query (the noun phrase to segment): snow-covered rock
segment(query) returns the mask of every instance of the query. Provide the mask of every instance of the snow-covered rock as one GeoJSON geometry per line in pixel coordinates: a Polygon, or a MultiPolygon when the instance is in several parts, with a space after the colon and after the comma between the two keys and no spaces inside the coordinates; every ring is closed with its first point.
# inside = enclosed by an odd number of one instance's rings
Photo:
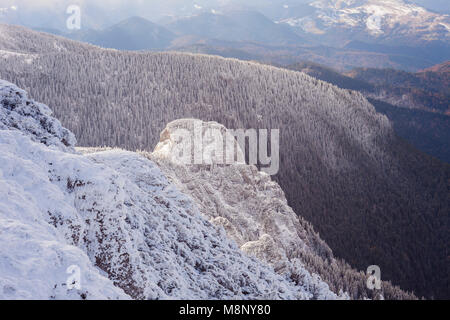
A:
{"type": "Polygon", "coordinates": [[[62,127],[61,123],[57,119],[53,118],[51,110],[45,105],[34,101],[28,98],[27,93],[23,90],[8,82],[0,80],[0,129],[15,129],[20,131],[30,137],[33,141],[37,141],[45,144],[48,146],[64,146],[69,148],[75,146],[76,142],[75,136],[68,130],[62,127]]]}
{"type": "MultiPolygon", "coordinates": [[[[273,245],[268,237],[254,237],[263,224],[270,224],[271,219],[284,220],[284,211],[272,218],[263,212],[259,213],[264,220],[257,226],[247,225],[250,237],[235,238],[238,243],[245,241],[247,251],[258,258],[247,256],[233,240],[228,239],[222,226],[227,227],[225,222],[216,226],[205,219],[193,199],[180,192],[166,177],[156,164],[139,154],[120,150],[78,153],[72,148],[75,143],[73,135],[52,118],[47,107],[29,100],[25,92],[6,82],[0,82],[0,299],[176,299],[306,299],[317,297],[318,291],[321,298],[335,298],[334,294],[316,277],[304,272],[298,260],[298,269],[306,279],[300,283],[288,277],[287,273],[275,272],[273,268],[259,252],[272,252],[259,248],[273,245]],[[74,282],[69,273],[79,269],[81,278],[74,282]],[[76,283],[81,287],[70,288],[66,285],[76,283]],[[248,243],[252,238],[262,243],[248,243]]],[[[236,210],[230,210],[229,218],[233,223],[238,219],[236,210]]],[[[264,180],[266,184],[280,192],[275,186],[264,180]]],[[[269,235],[274,233],[267,229],[261,229],[269,235]]],[[[250,175],[253,169],[245,169],[246,174],[250,175]]],[[[231,179],[243,179],[238,175],[231,179]]],[[[212,195],[211,202],[218,198],[212,195]]]]}
{"type": "Polygon", "coordinates": [[[194,119],[179,119],[168,124],[160,135],[160,141],[154,150],[153,155],[159,158],[164,158],[181,165],[188,164],[245,164],[245,157],[235,137],[222,125],[216,122],[204,122],[194,119]]]}
{"type": "MultiPolygon", "coordinates": [[[[190,139],[180,139],[178,129],[194,128],[193,122],[201,121],[203,134],[212,128],[219,128],[223,131],[224,127],[217,123],[190,119],[181,119],[168,124],[161,135],[161,141],[156,147],[154,153],[146,156],[157,162],[168,177],[181,191],[194,199],[204,217],[213,223],[224,228],[230,238],[234,240],[243,251],[274,267],[279,274],[291,279],[304,279],[297,284],[304,287],[306,291],[314,291],[317,298],[323,299],[336,298],[330,291],[327,285],[317,276],[307,271],[301,258],[308,255],[317,259],[332,260],[332,251],[313,230],[311,225],[297,216],[289,206],[282,190],[267,174],[258,171],[257,167],[246,165],[245,163],[202,165],[180,163],[177,159],[178,150],[187,150],[181,145],[190,139]]],[[[241,154],[242,150],[237,149],[237,153],[241,154]]]]}

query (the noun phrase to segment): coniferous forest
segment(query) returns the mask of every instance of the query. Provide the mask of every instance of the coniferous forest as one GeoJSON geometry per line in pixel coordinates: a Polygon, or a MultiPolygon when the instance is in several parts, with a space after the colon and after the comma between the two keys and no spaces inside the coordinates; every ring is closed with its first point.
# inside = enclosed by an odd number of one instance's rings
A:
{"type": "Polygon", "coordinates": [[[0,60],[0,78],[16,84],[29,92],[32,98],[49,105],[63,125],[75,133],[80,147],[108,146],[136,150],[152,151],[158,142],[160,133],[170,121],[189,117],[219,122],[228,128],[251,128],[280,129],[281,137],[280,155],[281,159],[280,172],[276,177],[294,211],[312,224],[333,251],[335,256],[343,259],[356,269],[365,271],[369,265],[380,265],[383,279],[426,298],[448,298],[450,279],[449,265],[450,205],[449,200],[450,166],[420,152],[396,136],[388,119],[379,113],[360,93],[341,89],[302,73],[254,63],[203,55],[172,53],[136,53],[102,49],[23,29],[0,25],[0,50],[17,53],[0,60]]]}

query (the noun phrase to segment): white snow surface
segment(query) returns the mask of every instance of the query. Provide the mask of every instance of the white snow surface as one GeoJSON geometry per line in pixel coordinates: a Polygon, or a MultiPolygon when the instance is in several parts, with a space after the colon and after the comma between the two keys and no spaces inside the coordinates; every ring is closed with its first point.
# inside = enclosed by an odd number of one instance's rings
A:
{"type": "MultiPolygon", "coordinates": [[[[276,273],[273,267],[245,254],[232,240],[228,239],[223,228],[210,223],[200,212],[195,202],[172,185],[155,163],[138,154],[121,150],[112,150],[96,153],[80,154],[74,151],[75,140],[72,134],[50,115],[48,107],[28,99],[24,91],[7,82],[0,81],[0,299],[270,299],[308,299],[313,297],[318,282],[312,277],[311,283],[296,284],[284,274],[276,273]],[[80,288],[68,288],[66,284],[68,277],[67,268],[74,265],[80,269],[80,288]]],[[[324,287],[320,290],[322,297],[335,298],[334,294],[324,287]]]]}

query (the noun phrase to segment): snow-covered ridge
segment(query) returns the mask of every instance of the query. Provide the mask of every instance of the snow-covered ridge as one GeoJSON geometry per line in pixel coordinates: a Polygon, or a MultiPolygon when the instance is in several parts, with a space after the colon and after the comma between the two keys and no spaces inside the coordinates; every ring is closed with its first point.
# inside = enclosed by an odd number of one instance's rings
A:
{"type": "Polygon", "coordinates": [[[168,124],[161,135],[161,139],[153,154],[145,154],[151,159],[155,160],[170,179],[181,191],[191,196],[198,205],[203,216],[213,223],[224,228],[230,238],[234,240],[243,251],[272,266],[279,274],[291,279],[297,279],[298,286],[304,286],[318,298],[324,299],[337,298],[334,294],[330,295],[328,286],[319,276],[309,272],[302,261],[307,257],[328,263],[333,260],[332,251],[314,231],[311,225],[297,216],[289,206],[282,190],[268,175],[245,163],[201,165],[184,165],[177,162],[175,153],[185,148],[181,144],[186,143],[186,139],[178,139],[177,131],[180,127],[193,130],[193,123],[202,123],[203,134],[213,128],[225,128],[216,122],[204,122],[193,119],[181,119],[168,124]]]}
{"type": "Polygon", "coordinates": [[[273,267],[245,254],[232,240],[228,239],[223,229],[207,221],[192,198],[180,192],[166,177],[156,164],[139,154],[118,150],[80,154],[73,151],[75,140],[73,135],[51,116],[48,107],[28,99],[26,93],[10,83],[1,81],[0,89],[0,249],[0,299],[172,299],[284,299],[337,298],[321,280],[305,271],[301,282],[274,271],[273,267]],[[68,289],[66,282],[68,277],[67,268],[74,265],[81,270],[81,288],[68,289]]]}
{"type": "Polygon", "coordinates": [[[0,79],[0,129],[15,129],[24,133],[34,141],[41,142],[48,146],[67,147],[74,147],[76,143],[75,137],[70,131],[63,127],[59,121],[51,116],[52,112],[46,105],[36,102],[28,98],[27,93],[23,90],[18,88],[14,85],[0,79]]]}
{"type": "Polygon", "coordinates": [[[400,0],[317,0],[310,3],[310,6],[316,8],[316,12],[312,15],[299,18],[293,17],[279,21],[295,27],[299,27],[304,31],[310,33],[322,34],[329,31],[333,31],[334,28],[342,28],[355,31],[364,31],[373,37],[385,37],[393,39],[399,37],[411,37],[411,39],[426,41],[435,40],[448,41],[450,38],[450,16],[431,12],[420,6],[400,0]]]}

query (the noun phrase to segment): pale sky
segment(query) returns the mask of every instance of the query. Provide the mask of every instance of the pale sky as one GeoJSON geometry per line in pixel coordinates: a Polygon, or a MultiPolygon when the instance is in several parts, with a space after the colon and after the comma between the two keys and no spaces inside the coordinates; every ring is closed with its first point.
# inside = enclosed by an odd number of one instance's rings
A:
{"type": "MultiPolygon", "coordinates": [[[[223,6],[231,4],[246,4],[253,3],[259,5],[265,2],[271,2],[268,0],[0,0],[0,9],[9,8],[8,17],[0,17],[0,22],[26,25],[32,27],[43,27],[60,29],[64,24],[64,19],[67,17],[66,10],[70,5],[80,5],[85,25],[92,27],[103,27],[106,25],[116,23],[122,19],[137,15],[148,19],[157,22],[165,17],[172,16],[181,16],[194,14],[202,10],[218,9],[223,6]],[[12,14],[12,7],[16,9],[12,14]]],[[[271,0],[273,4],[273,1],[282,1],[283,0],[271,0]]]]}

